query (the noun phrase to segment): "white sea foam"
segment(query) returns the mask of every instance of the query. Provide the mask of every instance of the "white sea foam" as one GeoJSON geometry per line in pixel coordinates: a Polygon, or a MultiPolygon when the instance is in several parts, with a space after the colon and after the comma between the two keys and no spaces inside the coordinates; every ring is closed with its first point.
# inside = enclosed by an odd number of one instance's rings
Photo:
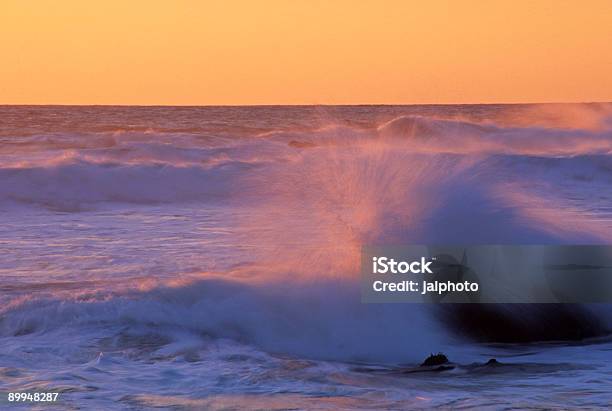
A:
{"type": "MultiPolygon", "coordinates": [[[[131,406],[206,406],[201,398],[214,394],[221,403],[256,386],[256,393],[296,392],[295,402],[308,408],[307,397],[314,395],[352,396],[360,401],[348,407],[419,406],[414,397],[423,394],[440,407],[451,403],[474,407],[484,404],[466,394],[444,396],[411,379],[409,393],[397,377],[375,377],[351,371],[351,361],[414,365],[432,351],[444,350],[453,360],[466,364],[493,355],[515,362],[530,362],[528,355],[513,361],[509,351],[472,344],[469,333],[457,333],[435,309],[410,305],[364,305],[359,302],[358,255],[361,244],[424,243],[493,244],[609,244],[612,240],[612,169],[610,111],[606,105],[552,109],[545,107],[330,108],[332,114],[311,113],[308,108],[176,109],[170,110],[110,108],[100,114],[89,108],[65,108],[54,116],[41,116],[38,124],[24,124],[23,116],[12,115],[13,123],[0,127],[0,242],[2,246],[0,300],[0,371],[5,378],[0,388],[60,386],[95,397],[100,408],[131,406]],[[141,394],[163,387],[174,387],[157,398],[141,394]],[[226,378],[229,371],[241,377],[235,391],[226,378]],[[389,403],[367,397],[366,390],[394,399],[389,403]],[[111,381],[110,375],[134,375],[137,381],[111,381]],[[106,390],[121,392],[121,399],[110,399],[106,390]],[[53,117],[73,120],[53,123],[53,117]]],[[[555,368],[541,380],[589,391],[581,376],[604,380],[610,369],[597,367],[606,354],[593,345],[584,357],[566,357],[568,351],[530,347],[512,348],[526,354],[535,349],[537,360],[558,365],[569,361],[579,377],[563,380],[555,368]]],[[[527,399],[518,407],[535,404],[548,389],[535,387],[527,394],[515,385],[506,392],[527,399]]],[[[500,308],[516,320],[535,325],[547,318],[522,309],[500,308]]],[[[586,307],[589,317],[612,329],[611,312],[608,306],[586,307]]],[[[463,380],[448,378],[442,384],[467,393],[463,380]]],[[[492,382],[468,371],[468,380],[480,385],[492,382]]],[[[558,407],[564,397],[561,389],[547,404],[558,407]]],[[[610,399],[604,395],[592,398],[595,407],[610,399]]],[[[588,405],[587,397],[578,396],[572,406],[588,405]]]]}

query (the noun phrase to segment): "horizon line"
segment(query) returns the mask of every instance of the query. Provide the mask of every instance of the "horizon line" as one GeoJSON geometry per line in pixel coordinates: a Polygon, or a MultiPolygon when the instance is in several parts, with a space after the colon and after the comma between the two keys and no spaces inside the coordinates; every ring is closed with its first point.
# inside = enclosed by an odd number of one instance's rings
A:
{"type": "Polygon", "coordinates": [[[608,101],[555,101],[533,102],[504,102],[446,103],[365,103],[335,104],[325,103],[281,104],[187,104],[84,104],[30,103],[0,103],[0,107],[103,107],[201,107],[326,107],[357,107],[394,106],[445,106],[468,105],[543,105],[566,104],[612,104],[612,100],[608,101]]]}

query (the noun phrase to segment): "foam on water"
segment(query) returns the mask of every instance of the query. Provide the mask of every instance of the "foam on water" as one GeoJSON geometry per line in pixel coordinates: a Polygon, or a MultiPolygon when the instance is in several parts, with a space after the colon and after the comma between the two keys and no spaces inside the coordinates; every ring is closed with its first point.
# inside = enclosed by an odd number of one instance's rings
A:
{"type": "MultiPolygon", "coordinates": [[[[266,409],[296,404],[309,409],[315,402],[326,408],[459,406],[472,407],[501,404],[513,395],[517,406],[566,404],[572,391],[572,406],[603,406],[611,401],[605,382],[610,378],[608,334],[612,328],[612,311],[605,305],[549,311],[501,308],[513,322],[535,328],[553,314],[582,318],[586,330],[596,322],[598,343],[575,348],[569,345],[489,346],[474,342],[472,329],[487,326],[458,316],[442,316],[430,306],[360,304],[358,278],[359,251],[362,244],[423,243],[494,244],[609,244],[612,240],[612,134],[610,105],[506,106],[176,108],[2,107],[0,133],[0,244],[5,255],[0,262],[0,340],[0,389],[49,388],[64,390],[70,405],[93,404],[100,408],[147,407],[239,407],[257,403],[266,409]],[[431,351],[442,351],[464,365],[494,356],[523,366],[494,374],[469,369],[444,376],[367,375],[354,368],[356,362],[392,368],[404,363],[417,364],[431,351]],[[475,385],[488,388],[478,398],[471,393],[475,385]],[[524,378],[534,381],[528,388],[512,381],[524,378]]],[[[500,342],[491,333],[487,342],[500,342]]]]}

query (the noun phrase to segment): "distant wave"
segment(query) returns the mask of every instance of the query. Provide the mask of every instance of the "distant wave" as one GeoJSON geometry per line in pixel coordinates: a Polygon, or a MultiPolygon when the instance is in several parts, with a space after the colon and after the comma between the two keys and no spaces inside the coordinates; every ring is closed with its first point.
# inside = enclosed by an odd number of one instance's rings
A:
{"type": "Polygon", "coordinates": [[[378,127],[378,132],[381,137],[411,139],[417,142],[412,144],[415,149],[442,152],[482,154],[505,154],[551,156],[567,156],[593,154],[612,154],[612,129],[598,131],[533,127],[502,127],[489,123],[479,123],[467,121],[432,118],[412,115],[397,118],[378,127]]]}
{"type": "MultiPolygon", "coordinates": [[[[0,168],[0,204],[13,202],[37,204],[67,209],[104,202],[140,203],[204,201],[232,197],[237,190],[257,194],[294,169],[317,174],[307,165],[317,163],[317,168],[331,170],[337,162],[351,155],[365,166],[394,172],[402,168],[401,159],[412,163],[411,156],[427,155],[430,166],[435,168],[450,155],[462,155],[468,161],[481,163],[473,172],[488,174],[512,173],[515,179],[521,175],[526,179],[536,171],[538,178],[552,179],[550,183],[556,184],[562,179],[581,179],[586,182],[609,184],[612,167],[612,130],[607,128],[595,130],[563,129],[536,127],[504,127],[490,123],[410,115],[398,117],[373,129],[331,125],[316,130],[274,131],[247,138],[206,137],[188,133],[97,133],[85,136],[52,134],[5,140],[0,146],[3,164],[0,168]],[[255,181],[257,177],[271,180],[270,185],[255,181]],[[387,165],[379,161],[392,160],[387,165]]],[[[410,181],[410,163],[400,173],[410,181]]]]}
{"type": "Polygon", "coordinates": [[[77,211],[97,203],[105,202],[118,203],[149,204],[202,201],[213,201],[219,197],[227,197],[232,191],[231,181],[242,172],[248,172],[252,165],[240,162],[230,162],[208,168],[194,166],[178,167],[161,164],[128,165],[112,163],[94,163],[83,161],[76,161],[47,167],[7,168],[0,169],[0,189],[2,193],[0,199],[5,205],[13,203],[40,205],[50,208],[67,211],[73,210],[77,211]]]}

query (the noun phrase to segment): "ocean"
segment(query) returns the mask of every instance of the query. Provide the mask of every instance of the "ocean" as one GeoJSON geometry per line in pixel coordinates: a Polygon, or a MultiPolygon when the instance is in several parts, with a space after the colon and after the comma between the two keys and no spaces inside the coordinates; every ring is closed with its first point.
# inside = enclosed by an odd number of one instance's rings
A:
{"type": "MultiPolygon", "coordinates": [[[[138,107],[120,106],[0,106],[0,392],[59,392],[59,403],[33,405],[39,409],[109,409],[609,409],[612,405],[612,305],[602,304],[561,306],[490,305],[362,304],[360,295],[359,258],[363,244],[612,244],[612,104],[371,106],[138,107]],[[456,366],[438,372],[417,366],[430,354],[442,351],[456,366]],[[499,364],[485,365],[493,357],[499,364]]],[[[3,393],[0,408],[10,407],[3,393]]]]}

